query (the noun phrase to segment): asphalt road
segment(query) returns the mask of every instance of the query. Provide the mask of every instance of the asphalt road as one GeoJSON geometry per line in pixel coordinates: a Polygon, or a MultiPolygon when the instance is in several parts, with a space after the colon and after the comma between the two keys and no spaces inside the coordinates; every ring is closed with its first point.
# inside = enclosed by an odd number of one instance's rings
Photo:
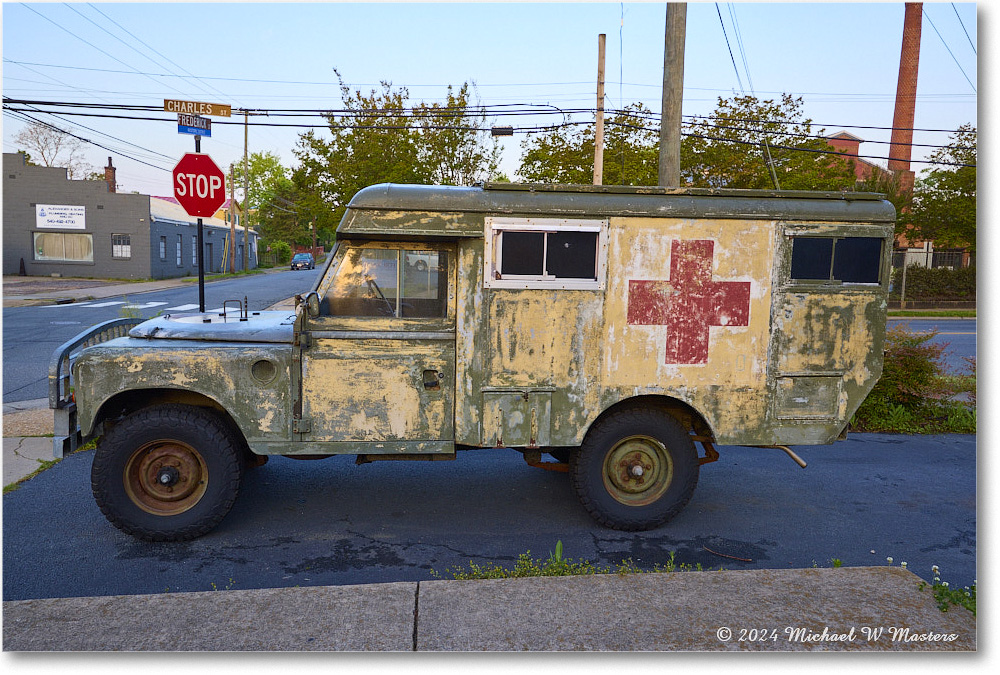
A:
{"type": "MultiPolygon", "coordinates": [[[[48,397],[48,366],[53,353],[58,347],[85,329],[98,323],[120,317],[123,304],[127,300],[145,319],[174,307],[188,307],[187,312],[198,311],[198,285],[194,283],[167,290],[64,305],[49,305],[3,309],[3,402],[7,403],[48,397]]],[[[226,301],[247,299],[251,311],[259,311],[277,302],[308,291],[322,271],[322,266],[314,270],[287,271],[247,276],[234,279],[210,282],[205,285],[206,310],[222,307],[226,301]]]]}
{"type": "Polygon", "coordinates": [[[889,327],[900,325],[913,332],[933,332],[937,334],[931,342],[937,344],[945,344],[946,348],[942,356],[945,369],[950,372],[957,373],[968,372],[969,365],[966,359],[977,357],[977,322],[976,318],[962,319],[890,318],[888,322],[889,327]]]}
{"type": "Polygon", "coordinates": [[[561,539],[565,556],[610,564],[629,558],[644,569],[666,562],[673,551],[678,563],[728,569],[830,567],[833,557],[852,567],[907,562],[910,570],[930,581],[932,564],[940,566],[943,580],[962,587],[976,580],[976,440],[974,436],[917,437],[859,434],[835,445],[795,448],[810,465],[803,471],[778,450],[722,446],[720,461],[702,467],[700,483],[689,506],[669,524],[649,532],[627,533],[605,529],[593,523],[577,500],[565,475],[527,467],[513,450],[477,450],[460,453],[456,462],[381,462],[356,467],[348,456],[313,462],[276,458],[249,473],[234,509],[216,530],[195,541],[175,544],[147,544],[120,533],[102,517],[89,491],[90,451],[73,455],[3,497],[3,599],[19,599],[430,580],[433,572],[490,561],[510,566],[523,551],[545,558],[561,539]]]}

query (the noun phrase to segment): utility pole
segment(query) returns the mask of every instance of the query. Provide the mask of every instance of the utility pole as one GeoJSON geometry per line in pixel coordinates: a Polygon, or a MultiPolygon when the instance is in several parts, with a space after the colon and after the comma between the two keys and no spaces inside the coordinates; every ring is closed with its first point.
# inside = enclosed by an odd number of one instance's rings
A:
{"type": "Polygon", "coordinates": [[[235,225],[235,210],[236,204],[234,190],[234,163],[230,164],[230,203],[229,207],[230,235],[229,268],[230,274],[235,273],[235,238],[236,234],[235,225]]]}
{"type": "Polygon", "coordinates": [[[678,187],[680,183],[680,139],[686,23],[687,3],[667,3],[666,15],[663,84],[662,93],[660,143],[659,156],[659,186],[678,187]]]}
{"type": "Polygon", "coordinates": [[[243,269],[248,271],[249,267],[248,224],[249,202],[249,181],[248,158],[248,122],[249,112],[246,108],[244,111],[245,121],[244,166],[244,186],[243,227],[243,237],[244,241],[243,252],[243,269]]]}
{"type": "Polygon", "coordinates": [[[598,42],[598,68],[595,143],[595,151],[593,185],[603,185],[604,122],[604,98],[605,76],[605,56],[606,34],[600,34],[598,42]]]}

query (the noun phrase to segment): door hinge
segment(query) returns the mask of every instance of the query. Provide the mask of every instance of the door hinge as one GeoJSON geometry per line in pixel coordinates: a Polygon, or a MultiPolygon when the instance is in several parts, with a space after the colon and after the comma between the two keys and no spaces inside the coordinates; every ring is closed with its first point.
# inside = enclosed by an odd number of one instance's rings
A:
{"type": "Polygon", "coordinates": [[[308,418],[298,418],[293,420],[293,433],[298,433],[302,434],[311,432],[311,420],[308,418]]]}

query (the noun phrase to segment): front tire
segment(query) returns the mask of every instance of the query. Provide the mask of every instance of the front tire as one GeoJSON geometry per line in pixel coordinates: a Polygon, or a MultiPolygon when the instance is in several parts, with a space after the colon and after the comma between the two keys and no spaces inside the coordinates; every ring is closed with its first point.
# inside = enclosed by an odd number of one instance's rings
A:
{"type": "Polygon", "coordinates": [[[213,529],[229,512],[239,492],[242,464],[241,452],[228,426],[216,415],[202,408],[172,404],[149,407],[128,415],[100,439],[92,467],[92,489],[98,506],[111,523],[128,534],[147,541],[182,541],[196,538],[213,529]]]}
{"type": "Polygon", "coordinates": [[[598,421],[588,433],[581,448],[571,456],[570,470],[574,487],[581,502],[596,521],[609,528],[630,531],[648,530],[661,525],[677,514],[689,501],[698,482],[699,461],[693,441],[680,423],[667,412],[656,409],[637,408],[617,411],[598,421]]]}

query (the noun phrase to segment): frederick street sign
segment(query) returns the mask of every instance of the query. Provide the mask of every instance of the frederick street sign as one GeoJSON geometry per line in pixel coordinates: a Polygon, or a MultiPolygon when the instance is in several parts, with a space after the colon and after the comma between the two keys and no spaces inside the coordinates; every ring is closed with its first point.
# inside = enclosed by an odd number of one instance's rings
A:
{"type": "Polygon", "coordinates": [[[178,113],[178,133],[196,135],[206,137],[211,137],[211,121],[209,118],[190,114],[178,113]]]}

